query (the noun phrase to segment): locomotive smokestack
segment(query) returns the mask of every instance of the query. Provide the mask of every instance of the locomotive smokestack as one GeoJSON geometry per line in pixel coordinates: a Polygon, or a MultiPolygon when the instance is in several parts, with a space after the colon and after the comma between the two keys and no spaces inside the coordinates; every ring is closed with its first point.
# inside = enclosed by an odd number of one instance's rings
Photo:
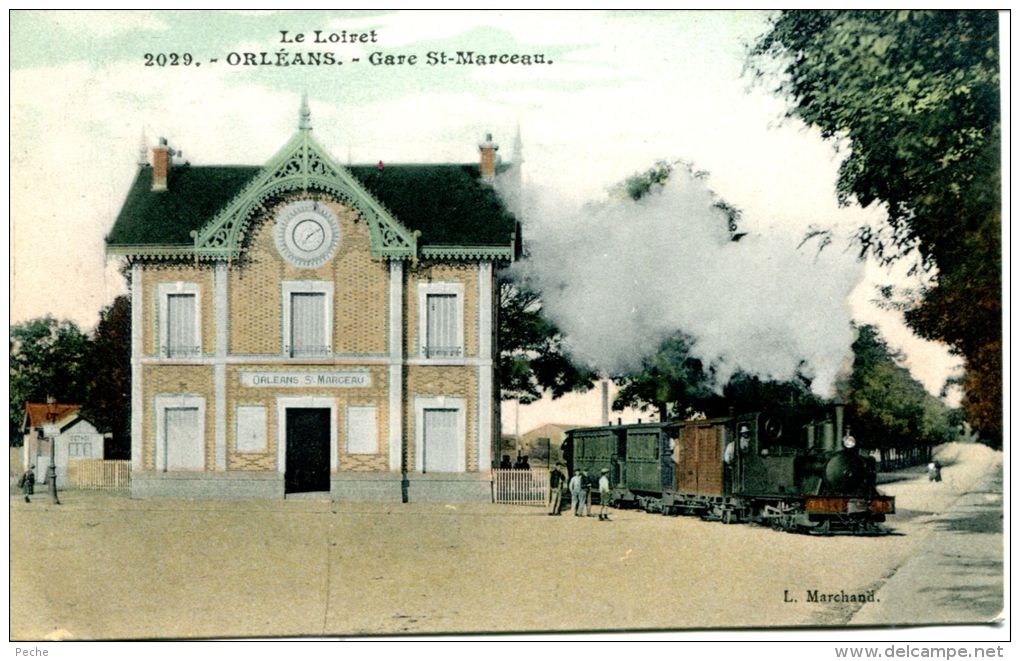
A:
{"type": "Polygon", "coordinates": [[[845,407],[842,403],[835,405],[835,423],[836,427],[834,437],[835,435],[835,441],[833,449],[837,450],[841,448],[843,435],[844,435],[844,411],[845,407]]]}

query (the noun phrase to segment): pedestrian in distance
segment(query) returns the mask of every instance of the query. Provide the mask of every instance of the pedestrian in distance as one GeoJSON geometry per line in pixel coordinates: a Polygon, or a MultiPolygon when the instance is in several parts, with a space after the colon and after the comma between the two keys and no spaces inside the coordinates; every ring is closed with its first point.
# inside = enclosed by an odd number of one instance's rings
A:
{"type": "Polygon", "coordinates": [[[28,469],[23,473],[19,481],[18,486],[22,489],[26,503],[31,503],[30,496],[34,494],[34,487],[36,479],[34,472],[35,465],[30,465],[28,469]]]}
{"type": "Polygon", "coordinates": [[[571,477],[569,484],[569,488],[571,495],[571,507],[575,516],[580,516],[583,508],[582,479],[580,470],[571,477]]]}
{"type": "Polygon", "coordinates": [[[581,484],[582,494],[585,510],[585,517],[592,517],[591,505],[593,481],[588,472],[582,470],[581,484]]]}
{"type": "Polygon", "coordinates": [[[601,474],[598,484],[600,496],[600,506],[599,521],[609,521],[608,507],[610,496],[610,490],[609,469],[603,468],[601,474]]]}
{"type": "Polygon", "coordinates": [[[554,467],[550,470],[550,476],[549,480],[550,490],[551,509],[548,515],[555,516],[560,515],[562,500],[562,491],[566,481],[565,465],[561,462],[557,462],[554,467]]]}

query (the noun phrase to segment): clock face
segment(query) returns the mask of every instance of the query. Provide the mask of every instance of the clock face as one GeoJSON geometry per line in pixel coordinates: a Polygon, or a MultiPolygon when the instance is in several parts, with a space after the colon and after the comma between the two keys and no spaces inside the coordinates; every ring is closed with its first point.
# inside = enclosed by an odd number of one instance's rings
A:
{"type": "Polygon", "coordinates": [[[319,202],[311,200],[305,200],[286,205],[277,215],[274,235],[276,246],[282,256],[293,265],[304,268],[315,268],[327,262],[335,251],[339,240],[339,226],[337,218],[329,208],[319,202]]]}

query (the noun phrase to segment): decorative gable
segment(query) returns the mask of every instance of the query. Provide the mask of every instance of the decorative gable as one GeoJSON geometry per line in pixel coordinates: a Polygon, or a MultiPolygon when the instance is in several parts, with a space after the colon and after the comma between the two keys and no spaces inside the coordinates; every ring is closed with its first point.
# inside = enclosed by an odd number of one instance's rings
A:
{"type": "Polygon", "coordinates": [[[369,193],[347,169],[335,163],[322,147],[312,138],[307,104],[303,102],[298,132],[241,191],[210,221],[193,233],[196,256],[200,259],[234,259],[240,255],[243,238],[252,217],[259,211],[265,211],[270,200],[287,192],[316,190],[333,195],[358,211],[369,227],[373,258],[412,259],[417,255],[418,232],[413,232],[398,222],[388,210],[369,193]]]}
{"type": "MultiPolygon", "coordinates": [[[[520,227],[506,208],[491,181],[478,164],[388,164],[385,168],[368,165],[339,166],[311,136],[307,104],[303,101],[298,132],[266,165],[195,166],[185,163],[175,166],[170,162],[173,151],[165,143],[153,149],[153,166],[142,163],[106,240],[108,252],[133,259],[179,261],[235,260],[249,247],[253,218],[297,197],[331,197],[354,211],[368,230],[369,253],[373,259],[485,260],[511,262],[520,255],[520,227]]],[[[496,166],[497,175],[511,166],[496,166]]]]}

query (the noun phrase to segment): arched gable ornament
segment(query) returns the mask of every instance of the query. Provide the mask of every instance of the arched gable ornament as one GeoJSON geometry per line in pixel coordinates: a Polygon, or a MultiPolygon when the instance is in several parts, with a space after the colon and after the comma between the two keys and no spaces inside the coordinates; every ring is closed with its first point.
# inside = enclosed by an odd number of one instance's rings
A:
{"type": "Polygon", "coordinates": [[[268,200],[287,192],[316,190],[336,197],[357,210],[368,226],[372,256],[376,258],[413,259],[417,257],[417,232],[412,232],[398,222],[346,169],[334,162],[312,137],[307,103],[303,101],[298,132],[260,171],[253,180],[208,223],[193,233],[196,259],[235,259],[240,256],[242,242],[252,217],[259,211],[265,211],[268,200]]]}

